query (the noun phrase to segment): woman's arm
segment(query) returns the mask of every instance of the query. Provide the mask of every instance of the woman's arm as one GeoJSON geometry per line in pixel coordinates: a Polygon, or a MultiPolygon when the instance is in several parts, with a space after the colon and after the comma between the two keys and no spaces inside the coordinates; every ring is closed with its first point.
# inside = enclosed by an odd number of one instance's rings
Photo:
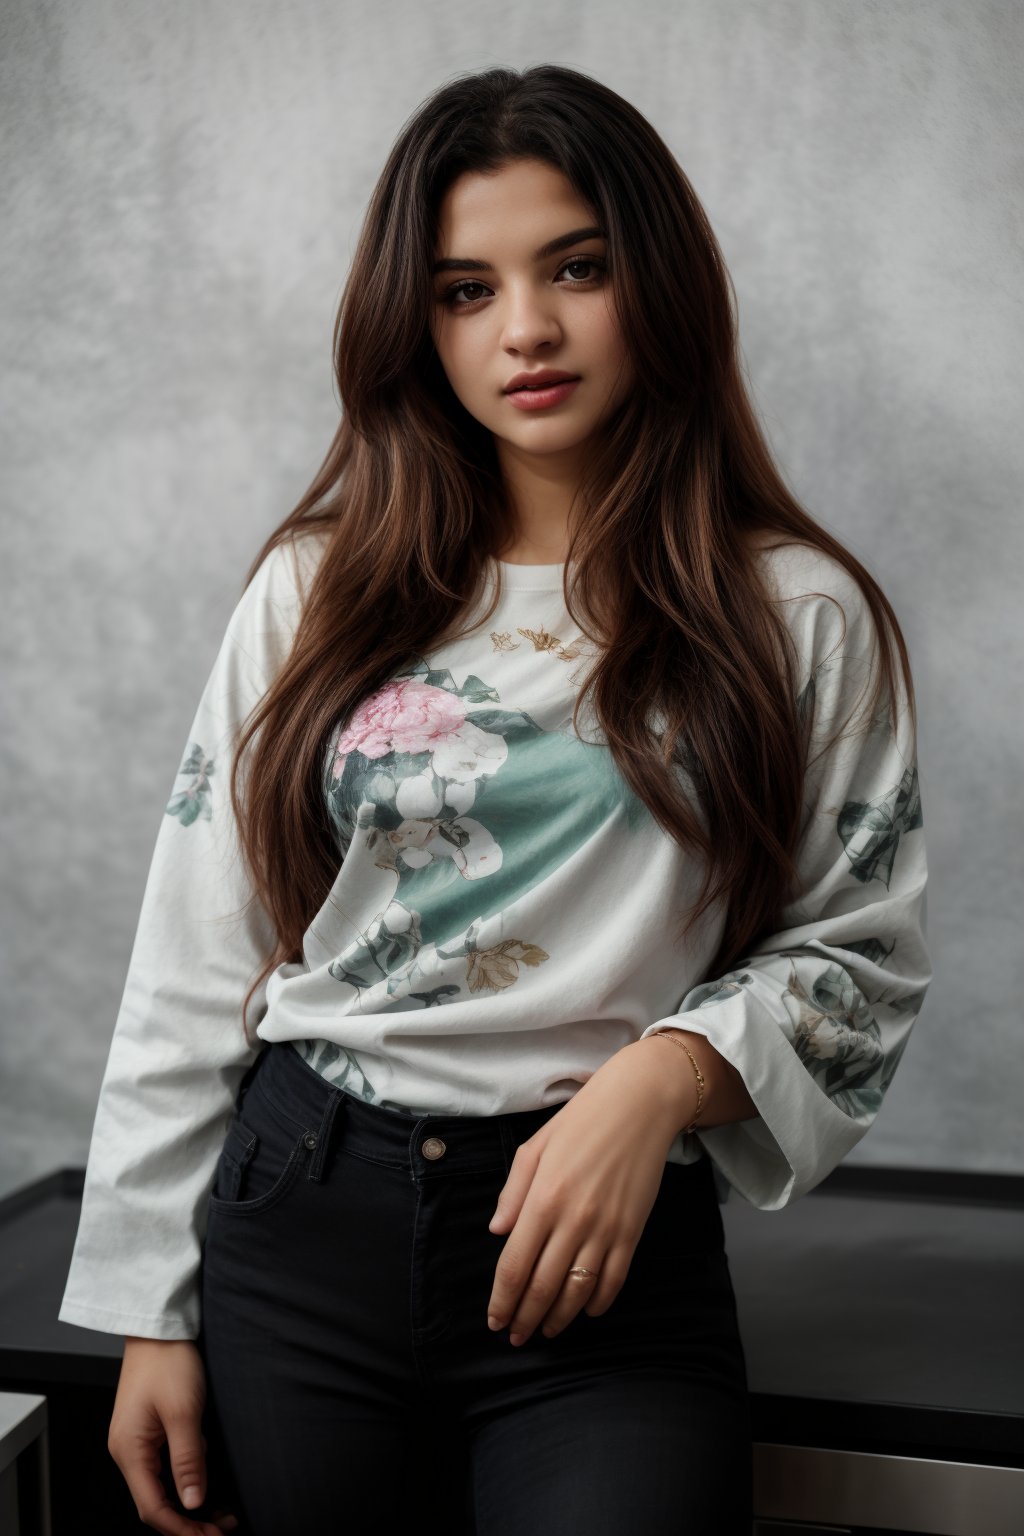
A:
{"type": "MultiPolygon", "coordinates": [[[[240,727],[262,696],[289,646],[297,613],[298,571],[291,549],[278,546],[264,562],[236,607],[199,704],[156,839],[120,1009],[116,1020],[93,1126],[78,1229],[59,1320],[99,1331],[164,1340],[196,1339],[200,1322],[197,1280],[207,1198],[241,1079],[260,1047],[247,1041],[240,1008],[247,991],[275,942],[264,908],[254,902],[240,854],[229,794],[230,760],[240,727]]],[[[257,994],[250,1015],[250,1031],[259,1020],[262,998],[257,994]]]]}
{"type": "MultiPolygon", "coordinates": [[[[707,1113],[699,1117],[695,1133],[730,1185],[760,1209],[778,1209],[818,1184],[864,1136],[880,1110],[932,978],[924,931],[927,869],[913,722],[902,683],[898,688],[896,725],[887,718],[885,693],[869,717],[866,706],[878,663],[873,621],[858,588],[831,562],[807,562],[801,567],[809,595],[793,602],[790,620],[803,670],[801,704],[812,733],[802,833],[797,853],[798,892],[781,913],[779,930],[760,939],[728,972],[688,991],[675,1014],[651,1022],[636,1046],[667,1056],[672,1045],[647,1043],[656,1031],[680,1031],[705,1073],[707,1113]],[[829,598],[813,588],[834,592],[842,603],[846,622],[829,598]]],[[[686,1053],[675,1047],[684,1114],[696,1095],[686,1098],[686,1053]]]]}
{"type": "MultiPolygon", "coordinates": [[[[694,1059],[691,1063],[683,1049],[669,1041],[670,1047],[678,1052],[679,1059],[674,1068],[671,1061],[666,1061],[663,1047],[646,1053],[658,1086],[668,1095],[672,1122],[676,1127],[676,1134],[691,1124],[700,1102],[698,1122],[702,1130],[756,1117],[759,1112],[750,1095],[738,1070],[702,1035],[693,1031],[677,1028],[672,1032],[685,1038],[686,1049],[694,1059]],[[699,1098],[699,1085],[694,1063],[703,1076],[703,1098],[699,1098]]],[[[656,1031],[645,1035],[625,1049],[635,1051],[648,1039],[664,1038],[669,1031],[656,1031]]]]}
{"type": "Polygon", "coordinates": [[[797,858],[799,895],[782,910],[780,931],[765,937],[728,973],[689,990],[676,1013],[652,1022],[638,1040],[616,1052],[518,1152],[490,1229],[509,1232],[489,1304],[496,1323],[526,1337],[539,1323],[556,1333],[583,1307],[593,1317],[608,1309],[621,1286],[657,1191],[669,1147],[696,1112],[696,1073],[677,1043],[649,1041],[657,1031],[679,1030],[705,1077],[706,1104],[693,1131],[730,1185],[763,1210],[782,1207],[819,1183],[869,1130],[898,1065],[932,974],[924,941],[926,867],[912,719],[901,688],[893,728],[884,693],[870,717],[857,701],[867,702],[877,660],[870,612],[856,588],[831,563],[810,567],[807,597],[791,618],[804,667],[801,703],[811,731],[804,820],[797,858]],[[585,1284],[567,1274],[578,1263],[597,1272],[585,1284]],[[840,593],[846,622],[820,588],[840,593]]]}

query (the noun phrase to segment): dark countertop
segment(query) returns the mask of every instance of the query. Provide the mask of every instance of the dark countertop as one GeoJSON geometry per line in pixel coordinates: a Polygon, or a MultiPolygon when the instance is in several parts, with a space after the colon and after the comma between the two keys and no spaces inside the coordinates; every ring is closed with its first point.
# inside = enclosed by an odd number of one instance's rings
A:
{"type": "MultiPolygon", "coordinates": [[[[1024,1176],[847,1166],[838,1169],[810,1193],[783,1211],[759,1212],[734,1193],[721,1208],[748,1369],[755,1441],[1024,1467],[1024,1176]]],[[[62,1169],[0,1199],[4,1262],[0,1270],[0,1381],[116,1385],[123,1339],[57,1321],[78,1222],[84,1170],[62,1169]]]]}
{"type": "Polygon", "coordinates": [[[808,1195],[778,1212],[759,1211],[733,1193],[721,1209],[747,1362],[756,1440],[1023,1467],[1024,1452],[1024,1176],[841,1166],[808,1195]]]}

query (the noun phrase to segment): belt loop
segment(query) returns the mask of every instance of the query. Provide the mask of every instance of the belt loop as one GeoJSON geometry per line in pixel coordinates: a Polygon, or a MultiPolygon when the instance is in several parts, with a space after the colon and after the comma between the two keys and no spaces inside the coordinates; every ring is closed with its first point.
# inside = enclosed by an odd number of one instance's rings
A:
{"type": "Polygon", "coordinates": [[[317,1142],[315,1152],[309,1168],[308,1178],[321,1182],[325,1161],[328,1151],[335,1115],[340,1105],[344,1091],[336,1087],[331,1087],[328,1099],[317,1135],[317,1142]]]}

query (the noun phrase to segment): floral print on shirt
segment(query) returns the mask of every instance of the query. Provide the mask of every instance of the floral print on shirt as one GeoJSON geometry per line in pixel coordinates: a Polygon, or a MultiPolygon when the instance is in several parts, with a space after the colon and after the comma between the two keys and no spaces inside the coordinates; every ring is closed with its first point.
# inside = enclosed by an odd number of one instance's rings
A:
{"type": "MultiPolygon", "coordinates": [[[[925,993],[907,994],[903,987],[890,997],[888,988],[869,998],[842,963],[823,964],[808,951],[780,949],[776,957],[789,960],[788,977],[780,995],[793,1020],[792,1044],[796,1055],[833,1104],[853,1118],[874,1116],[899,1062],[906,1039],[885,1050],[875,1009],[884,1007],[896,1014],[917,1014],[925,993]]],[[[836,833],[850,862],[850,874],[862,885],[876,878],[889,888],[902,834],[924,826],[916,765],[907,768],[896,787],[870,801],[846,800],[836,814],[836,833]]],[[[690,990],[681,1011],[714,1007],[730,1000],[756,980],[750,970],[737,970],[690,990]]],[[[887,945],[877,938],[847,941],[843,947],[881,970],[896,948],[896,940],[887,945]]],[[[813,673],[798,700],[798,713],[807,718],[814,705],[816,683],[813,673]]],[[[749,955],[740,965],[751,965],[749,955]]]]}
{"type": "Polygon", "coordinates": [[[346,850],[357,837],[378,868],[394,872],[396,883],[392,900],[329,967],[331,976],[354,987],[361,997],[373,990],[375,1011],[381,1011],[381,988],[389,1002],[419,1001],[425,1009],[451,1000],[462,992],[502,991],[549,958],[546,950],[522,936],[506,937],[496,944],[479,942],[479,914],[454,934],[428,940],[424,932],[424,911],[433,893],[450,892],[452,877],[473,883],[498,875],[504,864],[503,847],[483,814],[471,815],[488,781],[509,763],[510,746],[546,735],[524,711],[502,708],[497,690],[473,674],[457,689],[449,671],[434,671],[423,661],[412,671],[392,680],[358,707],[333,744],[326,791],[333,821],[346,850]],[[419,905],[404,897],[417,887],[425,894],[419,905]]]}
{"type": "Polygon", "coordinates": [[[877,799],[864,803],[848,800],[838,814],[838,830],[856,879],[864,883],[879,878],[888,888],[901,835],[923,825],[916,765],[907,769],[898,785],[877,799]]]}
{"type": "Polygon", "coordinates": [[[188,780],[187,784],[172,795],[165,809],[165,814],[178,817],[183,827],[188,827],[201,817],[209,822],[212,816],[210,777],[214,771],[214,759],[207,756],[203,748],[193,741],[189,746],[177,776],[188,780]]]}

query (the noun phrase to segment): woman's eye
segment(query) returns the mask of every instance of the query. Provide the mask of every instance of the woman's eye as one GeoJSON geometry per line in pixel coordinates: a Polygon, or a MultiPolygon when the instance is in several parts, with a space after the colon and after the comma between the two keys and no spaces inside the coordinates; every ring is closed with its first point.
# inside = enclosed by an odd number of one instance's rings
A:
{"type": "Polygon", "coordinates": [[[570,267],[588,267],[596,269],[600,268],[603,264],[592,258],[576,258],[567,263],[561,270],[566,270],[570,267]]]}
{"type": "MultiPolygon", "coordinates": [[[[449,289],[445,297],[446,301],[450,303],[454,301],[459,294],[464,293],[469,289],[480,288],[484,285],[476,282],[464,282],[449,289]]],[[[468,298],[466,302],[472,302],[472,298],[468,298]]]]}
{"type": "MultiPolygon", "coordinates": [[[[477,300],[467,291],[485,289],[485,285],[476,281],[465,280],[450,287],[442,297],[442,302],[450,308],[471,307],[477,300]],[[464,299],[459,302],[459,295],[464,295],[464,299]]],[[[570,258],[559,270],[559,275],[571,268],[591,268],[599,272],[606,264],[599,258],[570,258]]],[[[593,277],[582,278],[574,277],[567,286],[585,287],[594,281],[593,277]]]]}

